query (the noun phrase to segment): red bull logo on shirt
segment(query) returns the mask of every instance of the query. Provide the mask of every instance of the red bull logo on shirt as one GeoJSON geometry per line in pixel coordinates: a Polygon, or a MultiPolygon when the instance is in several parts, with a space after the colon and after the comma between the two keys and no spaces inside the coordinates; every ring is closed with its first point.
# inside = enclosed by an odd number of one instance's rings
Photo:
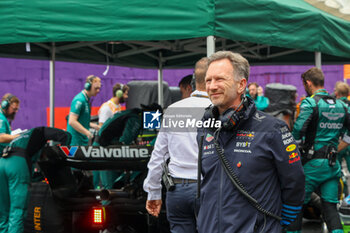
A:
{"type": "Polygon", "coordinates": [[[296,162],[300,160],[300,158],[299,153],[295,152],[289,155],[289,164],[295,163],[296,162]]]}

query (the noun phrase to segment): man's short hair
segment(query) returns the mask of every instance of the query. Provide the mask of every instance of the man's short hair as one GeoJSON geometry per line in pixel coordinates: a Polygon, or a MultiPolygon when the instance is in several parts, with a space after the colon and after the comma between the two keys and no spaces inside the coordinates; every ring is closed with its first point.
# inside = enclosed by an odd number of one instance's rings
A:
{"type": "Polygon", "coordinates": [[[92,84],[95,79],[100,79],[100,78],[94,75],[88,75],[86,78],[86,82],[90,82],[92,84]]]}
{"type": "Polygon", "coordinates": [[[318,67],[314,67],[312,68],[311,68],[302,74],[301,77],[302,79],[304,84],[306,84],[306,81],[310,81],[314,86],[319,87],[323,87],[324,85],[324,74],[321,69],[317,68],[318,67]]]}
{"type": "Polygon", "coordinates": [[[19,105],[20,101],[16,96],[11,94],[12,93],[7,93],[2,97],[1,102],[5,100],[8,100],[9,102],[9,104],[16,103],[18,103],[19,105]]]}
{"type": "Polygon", "coordinates": [[[343,97],[345,96],[346,98],[349,94],[349,91],[350,89],[348,84],[344,82],[338,81],[335,86],[335,90],[338,94],[339,96],[343,97]]]}
{"type": "Polygon", "coordinates": [[[116,83],[113,87],[113,97],[117,96],[116,95],[116,93],[118,90],[122,90],[124,94],[126,91],[129,91],[129,86],[118,83],[116,83]]]}
{"type": "Polygon", "coordinates": [[[207,57],[203,57],[203,58],[196,62],[194,71],[195,73],[195,78],[196,83],[200,84],[204,84],[205,82],[205,77],[208,65],[207,66],[209,59],[207,57]]]}
{"type": "Polygon", "coordinates": [[[234,73],[233,75],[236,80],[239,81],[243,78],[244,78],[248,81],[249,76],[250,72],[250,66],[248,61],[241,54],[232,52],[230,51],[219,51],[209,56],[208,67],[212,62],[223,59],[228,59],[231,63],[234,69],[234,73]]]}
{"type": "Polygon", "coordinates": [[[253,82],[248,84],[248,89],[251,85],[255,85],[257,89],[259,86],[256,82],[253,82]]]}
{"type": "Polygon", "coordinates": [[[190,75],[186,75],[188,76],[183,77],[179,83],[179,87],[182,86],[186,86],[191,85],[192,77],[194,76],[190,75]]]}

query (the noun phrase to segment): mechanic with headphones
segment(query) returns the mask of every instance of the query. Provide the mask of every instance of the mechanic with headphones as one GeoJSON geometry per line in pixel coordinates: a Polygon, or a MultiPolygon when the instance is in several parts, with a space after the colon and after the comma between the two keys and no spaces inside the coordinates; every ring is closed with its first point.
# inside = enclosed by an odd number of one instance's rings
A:
{"type": "MultiPolygon", "coordinates": [[[[166,200],[166,204],[167,218],[170,224],[171,233],[196,233],[196,214],[200,205],[196,198],[196,194],[198,151],[198,146],[196,140],[196,128],[185,127],[185,130],[171,129],[162,127],[157,137],[153,151],[148,166],[148,174],[143,187],[148,194],[146,204],[146,208],[149,214],[158,217],[162,206],[162,187],[161,183],[162,171],[162,166],[169,158],[169,171],[171,178],[169,178],[174,184],[172,188],[167,187],[166,200]]],[[[187,115],[192,115],[194,119],[200,120],[206,108],[210,105],[210,101],[206,92],[204,80],[206,70],[207,58],[202,58],[195,64],[195,73],[196,89],[190,96],[172,104],[167,109],[164,116],[180,114],[183,109],[187,115]]]]}
{"type": "Polygon", "coordinates": [[[122,108],[121,104],[125,102],[128,97],[129,86],[118,83],[116,83],[113,87],[113,97],[109,100],[107,102],[103,103],[99,110],[99,125],[102,126],[104,122],[113,116],[116,112],[121,112],[122,108]]]}
{"type": "Polygon", "coordinates": [[[15,96],[9,93],[6,93],[2,98],[0,112],[0,156],[2,155],[3,151],[3,150],[8,144],[10,142],[14,139],[20,135],[11,135],[11,127],[10,125],[12,120],[14,120],[15,116],[19,109],[19,105],[20,103],[19,99],[15,96]]]}
{"type": "Polygon", "coordinates": [[[214,119],[221,121],[221,127],[203,128],[199,129],[197,136],[202,164],[200,168],[203,177],[200,194],[201,206],[198,216],[198,233],[204,233],[209,232],[213,233],[220,232],[224,233],[239,232],[281,232],[283,227],[293,222],[302,207],[304,195],[304,185],[305,179],[298,149],[289,129],[284,122],[257,110],[254,101],[250,98],[244,96],[249,75],[250,69],[248,61],[239,54],[228,51],[219,51],[210,56],[205,79],[207,92],[213,105],[206,110],[203,120],[214,119]]]}
{"type": "MultiPolygon", "coordinates": [[[[309,96],[302,101],[300,107],[301,111],[296,121],[292,132],[295,139],[302,140],[302,158],[305,175],[305,198],[304,205],[310,202],[312,192],[319,190],[321,199],[321,211],[330,233],[343,233],[343,227],[337,210],[338,196],[338,185],[341,174],[341,166],[337,159],[337,149],[340,135],[344,129],[350,130],[350,116],[348,108],[344,102],[331,97],[324,88],[324,74],[321,69],[314,67],[301,74],[301,78],[306,92],[309,96]]],[[[295,233],[301,232],[302,228],[302,212],[298,217],[296,222],[289,227],[288,232],[295,233]]]]}
{"type": "Polygon", "coordinates": [[[96,124],[90,122],[91,114],[90,98],[97,95],[100,91],[101,85],[101,79],[98,77],[93,75],[89,75],[86,79],[85,85],[83,90],[73,98],[68,119],[67,131],[72,135],[71,145],[87,146],[89,139],[93,137],[92,133],[89,131],[90,127],[95,128],[93,129],[99,130],[100,127],[96,124]]]}

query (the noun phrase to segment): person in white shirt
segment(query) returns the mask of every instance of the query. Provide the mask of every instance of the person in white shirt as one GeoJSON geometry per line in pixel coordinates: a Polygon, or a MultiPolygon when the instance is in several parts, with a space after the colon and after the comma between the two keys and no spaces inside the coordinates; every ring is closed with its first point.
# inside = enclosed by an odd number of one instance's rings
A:
{"type": "MultiPolygon", "coordinates": [[[[167,192],[166,201],[167,216],[172,233],[196,233],[196,222],[195,213],[199,206],[196,199],[197,176],[198,146],[196,138],[197,132],[195,127],[181,132],[177,132],[165,129],[163,121],[163,126],[159,132],[151,158],[148,164],[148,174],[144,182],[144,190],[149,194],[146,203],[146,208],[149,214],[158,217],[162,203],[161,187],[162,164],[170,157],[169,168],[169,172],[175,183],[175,190],[167,192]]],[[[178,111],[187,112],[194,110],[196,111],[197,120],[201,120],[205,110],[211,103],[205,90],[205,84],[204,80],[207,67],[207,58],[202,58],[196,63],[195,68],[196,91],[193,92],[190,97],[181,100],[169,106],[164,116],[172,112],[178,113],[178,111]]]]}
{"type": "Polygon", "coordinates": [[[109,100],[101,105],[99,112],[99,125],[102,126],[104,122],[108,120],[110,118],[117,112],[121,111],[122,109],[121,103],[125,103],[125,102],[128,97],[129,86],[118,83],[116,83],[113,87],[113,97],[109,100]]]}

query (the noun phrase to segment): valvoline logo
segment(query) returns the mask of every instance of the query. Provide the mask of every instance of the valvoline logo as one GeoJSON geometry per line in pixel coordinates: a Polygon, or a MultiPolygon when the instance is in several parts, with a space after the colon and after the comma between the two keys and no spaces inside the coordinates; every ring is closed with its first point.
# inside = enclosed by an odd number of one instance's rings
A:
{"type": "Polygon", "coordinates": [[[70,149],[66,146],[60,146],[60,148],[64,153],[67,157],[74,157],[75,154],[78,148],[78,146],[74,146],[70,147],[70,149]]]}

